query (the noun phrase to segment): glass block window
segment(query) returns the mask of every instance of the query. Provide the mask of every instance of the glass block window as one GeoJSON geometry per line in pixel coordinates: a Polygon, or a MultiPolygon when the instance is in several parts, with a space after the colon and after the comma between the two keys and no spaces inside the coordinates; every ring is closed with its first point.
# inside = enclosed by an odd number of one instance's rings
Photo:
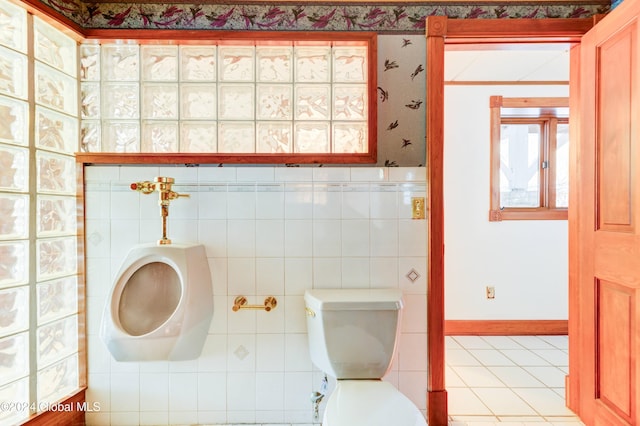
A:
{"type": "Polygon", "coordinates": [[[78,133],[77,70],[77,43],[37,17],[29,18],[25,10],[4,0],[0,0],[0,149],[0,303],[3,319],[0,330],[0,402],[10,402],[15,409],[0,410],[0,424],[18,424],[36,412],[67,396],[79,386],[78,363],[78,325],[76,183],[74,154],[77,150],[78,133]]]}
{"type": "Polygon", "coordinates": [[[224,40],[207,45],[173,44],[169,45],[121,43],[85,44],[80,46],[81,80],[81,149],[85,152],[142,153],[306,154],[365,154],[369,152],[370,106],[376,99],[371,96],[370,47],[367,41],[224,40]]]}

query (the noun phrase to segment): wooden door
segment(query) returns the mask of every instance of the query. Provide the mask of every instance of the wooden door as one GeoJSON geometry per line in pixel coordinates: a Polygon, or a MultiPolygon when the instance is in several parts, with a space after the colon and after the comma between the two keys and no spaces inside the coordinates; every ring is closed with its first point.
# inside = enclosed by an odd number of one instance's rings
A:
{"type": "Polygon", "coordinates": [[[568,385],[568,399],[570,407],[577,412],[586,425],[640,425],[640,393],[636,390],[640,380],[640,68],[640,1],[626,0],[583,37],[580,48],[579,101],[574,149],[575,171],[573,187],[576,191],[573,215],[576,221],[572,227],[576,243],[571,248],[570,258],[576,269],[570,312],[570,322],[576,332],[570,335],[570,371],[568,385]]]}

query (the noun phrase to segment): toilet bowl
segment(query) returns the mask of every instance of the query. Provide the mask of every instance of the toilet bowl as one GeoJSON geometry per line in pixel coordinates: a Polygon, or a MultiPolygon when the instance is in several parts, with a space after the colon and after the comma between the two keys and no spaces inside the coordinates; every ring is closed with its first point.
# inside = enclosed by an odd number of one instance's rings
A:
{"type": "Polygon", "coordinates": [[[427,426],[426,420],[414,403],[391,384],[382,379],[389,369],[396,350],[398,333],[401,324],[402,294],[398,289],[318,289],[306,291],[304,295],[310,354],[313,364],[327,374],[337,379],[337,383],[326,404],[322,422],[323,426],[427,426]]]}
{"type": "Polygon", "coordinates": [[[126,256],[117,275],[104,307],[99,335],[114,358],[118,361],[186,360],[198,358],[205,342],[213,313],[213,295],[210,271],[204,245],[173,244],[169,245],[146,244],[133,247],[126,256]]]}

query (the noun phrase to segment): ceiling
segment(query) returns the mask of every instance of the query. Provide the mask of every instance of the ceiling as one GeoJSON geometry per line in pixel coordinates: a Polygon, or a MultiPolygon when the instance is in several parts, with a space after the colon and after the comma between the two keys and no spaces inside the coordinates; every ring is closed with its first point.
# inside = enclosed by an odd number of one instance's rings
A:
{"type": "Polygon", "coordinates": [[[563,43],[561,44],[530,44],[508,45],[456,45],[445,52],[445,82],[489,82],[500,81],[504,82],[527,81],[554,81],[569,82],[569,44],[563,43]]]}

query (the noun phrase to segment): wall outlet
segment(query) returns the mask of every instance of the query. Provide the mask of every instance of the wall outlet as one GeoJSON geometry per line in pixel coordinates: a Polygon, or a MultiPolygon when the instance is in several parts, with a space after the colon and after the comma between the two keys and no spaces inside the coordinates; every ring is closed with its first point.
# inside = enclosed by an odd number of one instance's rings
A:
{"type": "Polygon", "coordinates": [[[486,289],[486,298],[489,299],[494,299],[495,297],[495,287],[491,286],[487,286],[486,289]]]}

